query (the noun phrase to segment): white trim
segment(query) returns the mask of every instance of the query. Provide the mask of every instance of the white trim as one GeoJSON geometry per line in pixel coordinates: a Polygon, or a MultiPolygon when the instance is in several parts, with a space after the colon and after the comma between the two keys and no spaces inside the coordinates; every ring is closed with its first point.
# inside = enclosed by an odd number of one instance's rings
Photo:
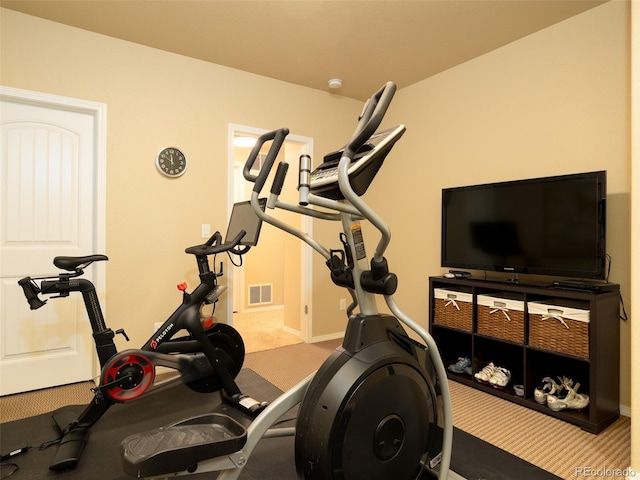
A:
{"type": "Polygon", "coordinates": [[[300,330],[297,330],[292,328],[285,325],[283,325],[282,328],[284,331],[290,333],[299,337],[302,338],[302,336],[300,330]]]}
{"type": "Polygon", "coordinates": [[[629,406],[624,405],[620,404],[619,408],[620,410],[620,414],[623,416],[631,418],[631,407],[629,406]]]}
{"type": "MultiPolygon", "coordinates": [[[[94,253],[106,253],[106,159],[107,105],[103,103],[21,89],[12,87],[0,86],[0,97],[17,102],[27,103],[31,105],[54,107],[92,115],[95,122],[94,141],[95,150],[94,189],[95,206],[94,217],[94,253]]],[[[96,262],[92,267],[94,274],[94,282],[104,316],[107,318],[106,291],[106,262],[96,262]]],[[[92,355],[93,369],[98,376],[100,372],[100,367],[96,356],[92,355]]]]}
{"type": "Polygon", "coordinates": [[[338,332],[334,333],[320,336],[313,337],[306,343],[316,343],[343,338],[345,333],[343,332],[338,332]]]}

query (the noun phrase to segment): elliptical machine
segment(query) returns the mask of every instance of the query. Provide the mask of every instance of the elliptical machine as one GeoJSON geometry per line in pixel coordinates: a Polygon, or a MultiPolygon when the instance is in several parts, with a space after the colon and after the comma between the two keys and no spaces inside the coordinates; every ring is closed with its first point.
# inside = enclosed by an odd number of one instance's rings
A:
{"type": "Polygon", "coordinates": [[[439,466],[445,478],[449,467],[452,432],[450,402],[446,374],[433,339],[424,329],[400,311],[393,299],[397,286],[397,276],[389,271],[384,252],[390,241],[390,230],[381,218],[361,199],[393,146],[406,130],[402,124],[376,133],[395,92],[395,85],[389,82],[367,101],[355,132],[345,148],[326,156],[322,165],[310,172],[310,158],[302,155],[299,172],[299,205],[286,204],[277,200],[288,166],[282,162],[278,167],[268,203],[268,208],[280,208],[322,219],[340,221],[342,249],[328,250],[307,235],[292,228],[257,208],[257,200],[272,165],[265,163],[258,176],[251,176],[251,157],[244,169],[245,178],[255,183],[252,195],[254,210],[263,220],[300,238],[325,258],[334,283],[349,290],[354,301],[349,308],[350,313],[359,307],[359,313],[349,317],[343,344],[324,363],[312,380],[304,396],[296,424],[295,452],[298,477],[306,479],[365,479],[369,480],[412,479],[436,476],[439,466]],[[380,231],[381,237],[369,265],[361,225],[361,220],[368,220],[380,231]],[[381,295],[394,316],[378,313],[376,295],[381,295]],[[421,337],[426,346],[411,339],[401,324],[408,327],[421,337]],[[316,205],[339,213],[322,213],[308,206],[316,205]]]}
{"type": "Polygon", "coordinates": [[[319,370],[276,399],[255,418],[242,438],[232,448],[180,461],[183,453],[191,452],[200,445],[177,442],[191,425],[203,425],[210,416],[196,417],[166,428],[129,437],[121,445],[125,473],[135,476],[151,476],[150,468],[166,459],[164,472],[174,475],[219,471],[218,480],[237,479],[259,440],[295,434],[295,461],[298,478],[306,480],[417,480],[427,478],[447,479],[452,447],[452,426],[451,405],[446,373],[435,342],[429,333],[399,309],[392,298],[397,286],[397,276],[390,272],[384,254],[391,237],[389,227],[361,198],[395,143],[405,131],[403,124],[376,133],[395,92],[395,84],[388,82],[366,102],[354,134],[344,148],[326,156],[322,165],[311,172],[311,158],[306,155],[301,156],[299,174],[299,205],[289,204],[278,200],[288,168],[285,162],[278,164],[267,205],[268,210],[278,208],[324,220],[341,222],[340,249],[328,249],[306,234],[260,209],[259,198],[275,162],[275,155],[269,155],[256,176],[250,172],[265,142],[280,146],[289,132],[283,128],[262,135],[252,150],[243,170],[244,177],[254,185],[250,203],[261,219],[301,239],[324,257],[334,283],[349,290],[353,301],[348,310],[349,318],[343,344],[332,353],[319,370]],[[372,259],[368,261],[361,223],[369,220],[381,234],[372,259]],[[271,428],[281,416],[297,404],[301,403],[295,428],[271,428]],[[171,448],[142,451],[137,446],[152,443],[172,444],[171,448]],[[393,315],[378,313],[376,301],[378,295],[382,296],[393,315]],[[424,345],[409,337],[404,326],[417,333],[424,345]]]}

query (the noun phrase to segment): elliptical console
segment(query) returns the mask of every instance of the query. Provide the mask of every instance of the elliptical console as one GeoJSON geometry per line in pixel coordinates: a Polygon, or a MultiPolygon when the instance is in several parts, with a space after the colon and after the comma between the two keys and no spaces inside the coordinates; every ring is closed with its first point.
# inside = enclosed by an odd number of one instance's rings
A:
{"type": "MultiPolygon", "coordinates": [[[[353,189],[357,195],[364,195],[387,155],[406,130],[403,124],[394,127],[380,131],[371,136],[356,153],[348,169],[349,180],[353,189]]],[[[338,166],[345,148],[324,156],[324,162],[310,174],[310,191],[323,197],[338,200],[344,198],[338,184],[338,166]]]]}

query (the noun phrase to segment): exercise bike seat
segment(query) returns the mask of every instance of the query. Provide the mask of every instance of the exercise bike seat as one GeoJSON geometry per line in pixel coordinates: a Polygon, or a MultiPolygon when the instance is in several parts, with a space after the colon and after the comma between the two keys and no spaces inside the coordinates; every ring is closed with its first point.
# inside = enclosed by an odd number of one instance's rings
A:
{"type": "Polygon", "coordinates": [[[80,256],[59,256],[54,258],[53,263],[55,267],[68,271],[75,271],[81,267],[83,268],[94,262],[101,261],[105,261],[109,258],[105,255],[96,254],[98,255],[80,256]]]}
{"type": "Polygon", "coordinates": [[[120,447],[123,469],[126,474],[135,477],[149,477],[183,471],[194,467],[201,461],[234,453],[240,450],[246,442],[247,436],[246,429],[239,423],[227,415],[219,413],[211,413],[190,418],[168,426],[129,436],[122,441],[120,447]]]}

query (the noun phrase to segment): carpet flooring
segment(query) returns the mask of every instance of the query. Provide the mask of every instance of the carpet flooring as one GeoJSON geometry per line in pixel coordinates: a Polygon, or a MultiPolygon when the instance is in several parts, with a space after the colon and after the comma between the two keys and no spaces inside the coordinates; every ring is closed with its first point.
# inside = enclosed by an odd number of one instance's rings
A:
{"type": "MultiPolygon", "coordinates": [[[[219,401],[218,393],[206,394],[196,393],[180,385],[160,394],[143,397],[135,402],[112,407],[94,427],[82,457],[75,470],[59,473],[49,471],[48,466],[55,453],[56,445],[40,451],[38,445],[56,438],[57,434],[49,413],[2,424],[0,428],[0,442],[3,454],[27,446],[33,447],[27,452],[10,460],[20,468],[11,476],[12,480],[27,479],[56,478],[60,480],[82,480],[93,478],[108,480],[124,480],[130,478],[123,473],[120,460],[119,445],[122,439],[129,435],[196,415],[210,412],[219,401]]],[[[468,479],[502,480],[526,478],[530,480],[553,480],[557,477],[461,430],[455,429],[452,462],[453,471],[468,479]]],[[[293,437],[262,440],[241,475],[241,480],[297,480],[293,452],[293,437]]],[[[240,387],[255,398],[271,400],[280,394],[280,390],[249,369],[244,369],[236,379],[240,387]]],[[[195,479],[216,478],[211,475],[200,474],[190,477],[195,479]]],[[[83,406],[65,407],[75,411],[82,411],[83,406]]],[[[294,415],[290,414],[288,420],[292,426],[294,415]]],[[[3,476],[8,471],[3,468],[3,476]]]]}
{"type": "Polygon", "coordinates": [[[284,329],[284,309],[277,309],[275,310],[247,311],[242,313],[234,312],[233,317],[233,326],[242,336],[245,346],[246,353],[251,353],[269,350],[289,345],[299,344],[303,342],[299,336],[284,329]]]}

